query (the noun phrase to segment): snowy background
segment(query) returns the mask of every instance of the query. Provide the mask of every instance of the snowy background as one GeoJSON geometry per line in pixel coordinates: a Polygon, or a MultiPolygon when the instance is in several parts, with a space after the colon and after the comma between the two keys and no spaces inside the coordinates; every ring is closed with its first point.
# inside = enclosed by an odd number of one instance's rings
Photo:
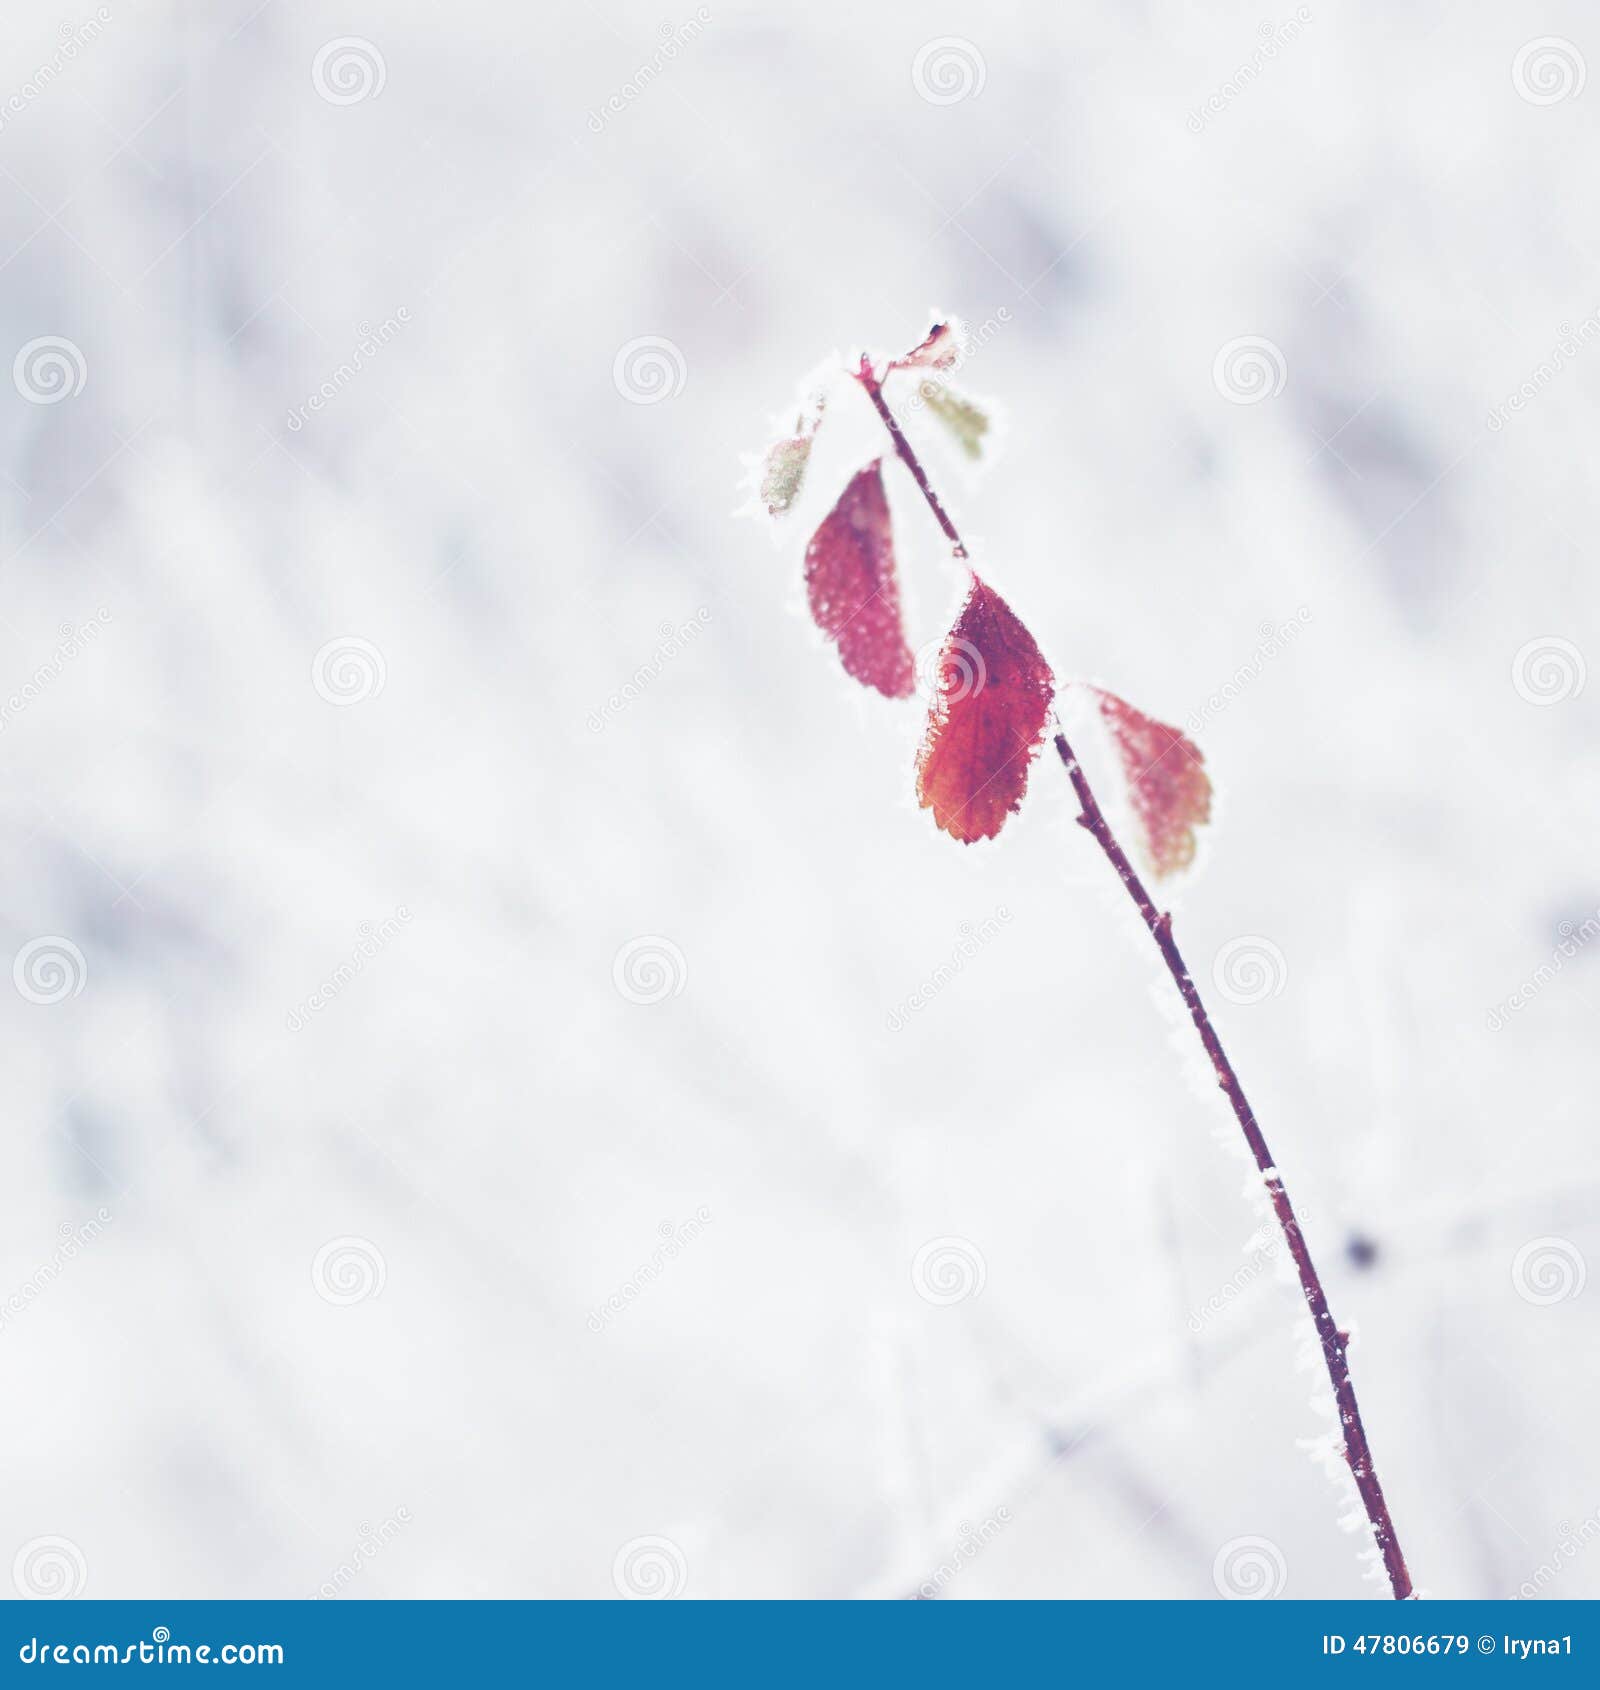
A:
{"type": "MultiPolygon", "coordinates": [[[[1418,1584],[1436,1596],[1600,1596],[1600,1232],[1593,1079],[1600,788],[1592,446],[1600,416],[1600,25],[1582,4],[1143,5],[473,6],[111,0],[102,9],[10,8],[0,29],[0,695],[6,1158],[0,1189],[0,1550],[15,1589],[107,1596],[909,1596],[1364,1595],[1350,1496],[1307,1451],[1329,1428],[1297,1298],[1262,1241],[1231,1119],[1172,1019],[1167,981],[1049,762],[999,843],[964,850],[937,833],[911,793],[920,710],[854,688],[802,612],[800,551],[836,488],[884,441],[859,394],[840,393],[801,505],[776,540],[738,511],[740,463],[827,349],[909,347],[935,305],[994,328],[961,379],[1005,410],[1004,448],[980,481],[929,440],[929,460],[980,561],[1064,674],[1092,675],[1199,736],[1224,798],[1202,871],[1176,894],[1177,929],[1297,1200],[1342,1322],[1380,1471],[1418,1584]]],[[[890,473],[913,646],[942,634],[962,585],[900,471],[890,473]]]]}

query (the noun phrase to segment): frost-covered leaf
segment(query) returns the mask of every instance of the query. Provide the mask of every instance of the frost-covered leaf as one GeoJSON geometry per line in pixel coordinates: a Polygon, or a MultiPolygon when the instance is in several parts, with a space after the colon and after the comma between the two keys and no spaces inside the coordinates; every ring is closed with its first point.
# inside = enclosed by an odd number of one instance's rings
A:
{"type": "Polygon", "coordinates": [[[1143,852],[1158,879],[1190,867],[1196,853],[1196,828],[1210,819],[1212,788],[1198,747],[1181,732],[1149,717],[1111,693],[1096,688],[1101,711],[1117,748],[1129,786],[1131,805],[1140,830],[1143,852]]]}
{"type": "Polygon", "coordinates": [[[908,353],[892,361],[889,369],[929,369],[944,370],[953,367],[961,355],[961,335],[956,325],[947,321],[936,322],[922,342],[908,353]]]}
{"type": "Polygon", "coordinates": [[[919,390],[920,402],[944,425],[969,459],[977,460],[982,456],[983,441],[990,428],[990,419],[987,413],[970,399],[941,383],[930,379],[923,382],[919,390]]]}
{"type": "Polygon", "coordinates": [[[846,673],[891,698],[907,697],[915,688],[915,665],[902,625],[889,513],[881,473],[881,460],[875,460],[853,478],[809,542],[805,557],[805,578],[810,609],[816,624],[837,643],[846,673]]]}
{"type": "Polygon", "coordinates": [[[1029,632],[997,593],[977,578],[940,654],[937,690],[917,765],[919,801],[944,831],[965,844],[996,835],[1010,813],[1020,807],[1032,758],[1041,738],[1054,690],[1053,675],[1029,632]]]}
{"type": "Polygon", "coordinates": [[[804,401],[791,434],[777,440],[767,451],[762,461],[758,496],[769,516],[777,517],[787,512],[799,495],[809,461],[812,445],[825,408],[825,395],[819,391],[804,401]]]}

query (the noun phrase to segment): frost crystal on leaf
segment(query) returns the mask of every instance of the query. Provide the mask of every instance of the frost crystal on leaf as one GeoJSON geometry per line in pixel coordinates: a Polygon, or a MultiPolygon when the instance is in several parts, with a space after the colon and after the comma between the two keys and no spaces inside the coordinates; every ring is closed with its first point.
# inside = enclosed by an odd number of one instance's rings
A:
{"type": "Polygon", "coordinates": [[[1121,759],[1144,852],[1158,880],[1191,866],[1196,850],[1196,828],[1210,818],[1212,790],[1199,748],[1179,731],[1148,717],[1115,695],[1096,688],[1101,709],[1121,759]]]}
{"type": "Polygon", "coordinates": [[[920,344],[903,356],[892,361],[889,369],[928,369],[945,370],[953,367],[960,357],[962,348],[962,335],[957,325],[950,321],[937,321],[920,344]]]}
{"type": "Polygon", "coordinates": [[[856,474],[809,542],[805,557],[805,577],[810,611],[819,628],[837,643],[846,673],[891,698],[909,697],[915,686],[915,661],[903,632],[889,513],[878,459],[856,474]]]}
{"type": "Polygon", "coordinates": [[[791,435],[779,439],[768,449],[763,460],[758,496],[769,516],[778,517],[790,509],[800,492],[815,435],[820,424],[825,406],[825,394],[817,392],[804,401],[791,435]]]}
{"type": "Polygon", "coordinates": [[[923,404],[950,433],[967,457],[977,461],[982,455],[984,436],[990,431],[989,415],[970,399],[950,388],[930,379],[921,384],[920,394],[923,404]]]}
{"type": "Polygon", "coordinates": [[[938,686],[917,766],[919,801],[945,832],[965,843],[995,836],[1023,798],[1033,754],[1041,739],[1054,688],[1053,676],[1031,635],[1000,596],[975,576],[974,585],[941,651],[938,686]]]}

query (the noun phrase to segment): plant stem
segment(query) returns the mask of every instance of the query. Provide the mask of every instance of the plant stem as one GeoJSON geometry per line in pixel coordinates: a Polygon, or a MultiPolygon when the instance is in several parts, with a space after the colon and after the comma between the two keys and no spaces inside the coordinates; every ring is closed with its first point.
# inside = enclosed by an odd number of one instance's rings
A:
{"type": "MultiPolygon", "coordinates": [[[[1299,1222],[1257,1120],[1206,1011],[1192,977],[1173,938],[1170,913],[1160,912],[1110,827],[1079,762],[1063,733],[1056,731],[1054,743],[1080,803],[1079,823],[1090,833],[1118,875],[1152,937],[1181,996],[1257,1166],[1292,1257],[1321,1349],[1343,1430],[1342,1454],[1349,1465],[1396,1599],[1405,1599],[1413,1595],[1413,1586],[1372,1459],[1347,1361],[1349,1335],[1335,1322],[1299,1222]]],[[[886,425],[895,447],[959,558],[969,558],[965,546],[883,396],[880,381],[865,356],[856,375],[886,425]]]]}
{"type": "Polygon", "coordinates": [[[883,397],[880,380],[875,374],[867,357],[863,355],[856,377],[861,383],[886,426],[898,454],[912,475],[940,526],[951,543],[955,557],[964,561],[968,559],[968,553],[954,525],[930,484],[924,470],[883,397]]]}
{"type": "Polygon", "coordinates": [[[1089,831],[1118,874],[1152,936],[1181,995],[1252,1154],[1289,1247],[1323,1355],[1344,1434],[1343,1452],[1364,1506],[1396,1600],[1410,1597],[1414,1590],[1375,1468],[1346,1359],[1349,1335],[1336,1324],[1295,1212],[1254,1113],[1215,1031],[1172,934],[1170,913],[1158,913],[1141,879],[1112,832],[1079,763],[1063,733],[1057,731],[1054,744],[1075,789],[1081,809],[1078,822],[1089,831]]]}

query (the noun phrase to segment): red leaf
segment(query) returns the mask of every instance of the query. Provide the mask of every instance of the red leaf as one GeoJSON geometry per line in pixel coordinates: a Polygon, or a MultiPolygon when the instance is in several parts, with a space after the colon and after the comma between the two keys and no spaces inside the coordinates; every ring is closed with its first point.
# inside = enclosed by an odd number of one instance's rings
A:
{"type": "Polygon", "coordinates": [[[915,665],[902,626],[890,520],[881,474],[881,460],[875,460],[854,477],[809,542],[805,557],[805,578],[812,617],[827,636],[837,642],[845,672],[891,698],[909,697],[915,687],[915,665]]]}
{"type": "Polygon", "coordinates": [[[946,321],[934,325],[921,343],[905,355],[891,362],[889,369],[927,368],[948,370],[960,356],[960,338],[954,326],[946,321]]]}
{"type": "Polygon", "coordinates": [[[1147,858],[1157,879],[1188,868],[1196,852],[1195,828],[1209,819],[1213,791],[1198,747],[1182,733],[1147,716],[1113,694],[1095,689],[1129,783],[1131,802],[1147,858]]]}
{"type": "Polygon", "coordinates": [[[1041,739],[1054,688],[1054,678],[1031,635],[999,595],[974,576],[974,585],[941,651],[937,691],[917,765],[919,804],[932,810],[938,826],[965,844],[995,836],[1024,796],[1032,756],[1041,739]]]}

